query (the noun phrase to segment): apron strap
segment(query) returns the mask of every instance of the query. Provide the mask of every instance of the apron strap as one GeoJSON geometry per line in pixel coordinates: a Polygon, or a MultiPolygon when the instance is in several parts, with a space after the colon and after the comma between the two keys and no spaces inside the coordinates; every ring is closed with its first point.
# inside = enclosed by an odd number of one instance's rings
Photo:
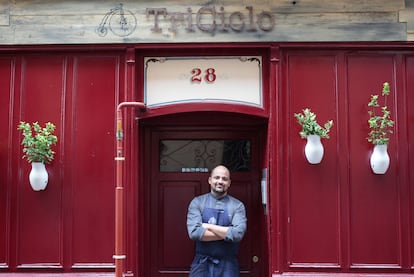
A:
{"type": "Polygon", "coordinates": [[[220,263],[220,261],[219,259],[207,256],[203,256],[200,260],[200,261],[198,262],[202,264],[207,263],[209,273],[210,277],[214,277],[214,267],[220,263]]]}

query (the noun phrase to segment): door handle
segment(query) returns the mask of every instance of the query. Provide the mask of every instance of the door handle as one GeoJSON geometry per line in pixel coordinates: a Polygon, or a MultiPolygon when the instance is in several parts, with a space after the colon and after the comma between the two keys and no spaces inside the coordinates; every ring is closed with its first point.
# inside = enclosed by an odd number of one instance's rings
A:
{"type": "Polygon", "coordinates": [[[254,263],[258,263],[259,261],[259,257],[255,255],[252,257],[252,262],[254,263]]]}
{"type": "Polygon", "coordinates": [[[262,203],[264,210],[264,214],[267,215],[267,209],[268,199],[267,195],[268,179],[268,170],[267,168],[263,168],[262,170],[261,189],[261,193],[262,203]]]}

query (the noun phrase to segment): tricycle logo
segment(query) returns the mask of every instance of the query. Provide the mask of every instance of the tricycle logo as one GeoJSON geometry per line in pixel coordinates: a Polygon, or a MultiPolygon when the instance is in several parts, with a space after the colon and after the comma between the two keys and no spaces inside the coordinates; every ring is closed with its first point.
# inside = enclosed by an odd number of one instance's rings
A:
{"type": "Polygon", "coordinates": [[[123,4],[121,3],[116,6],[116,7],[112,9],[107,13],[106,13],[96,31],[100,37],[106,36],[108,32],[108,29],[115,35],[122,37],[128,36],[133,33],[136,28],[137,24],[137,20],[134,14],[130,11],[123,8],[123,4]]]}

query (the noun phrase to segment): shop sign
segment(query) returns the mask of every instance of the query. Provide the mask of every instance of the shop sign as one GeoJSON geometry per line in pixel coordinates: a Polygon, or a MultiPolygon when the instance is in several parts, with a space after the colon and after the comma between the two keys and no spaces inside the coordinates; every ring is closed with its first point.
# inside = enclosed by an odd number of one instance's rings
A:
{"type": "Polygon", "coordinates": [[[260,56],[244,56],[242,57],[170,57],[166,58],[156,57],[149,57],[145,58],[145,93],[145,102],[148,107],[179,103],[194,102],[227,102],[262,107],[262,61],[260,56]]]}
{"type": "Polygon", "coordinates": [[[177,33],[179,29],[185,30],[187,34],[192,34],[198,30],[213,35],[217,33],[227,33],[231,31],[235,33],[248,32],[269,32],[273,30],[275,26],[275,22],[274,15],[268,11],[256,11],[253,6],[246,6],[244,10],[231,12],[227,12],[224,7],[208,6],[202,7],[194,11],[190,6],[184,11],[172,11],[166,8],[145,8],[145,21],[138,20],[136,15],[131,10],[125,9],[123,4],[119,4],[105,14],[96,30],[99,36],[106,36],[109,30],[115,35],[122,37],[126,37],[132,35],[136,29],[140,29],[144,26],[138,26],[139,22],[144,23],[145,27],[148,23],[150,31],[154,34],[161,34],[164,32],[177,33]]]}
{"type": "Polygon", "coordinates": [[[238,11],[226,14],[223,6],[218,9],[214,6],[208,6],[199,8],[193,19],[193,10],[189,7],[186,12],[168,12],[166,8],[146,8],[146,16],[153,19],[153,26],[150,31],[158,33],[163,30],[159,27],[160,19],[167,19],[170,23],[168,30],[172,32],[177,32],[177,26],[184,25],[186,30],[189,32],[195,32],[195,26],[202,31],[211,33],[220,32],[227,32],[231,30],[237,32],[245,31],[254,32],[259,30],[264,31],[271,31],[274,27],[275,23],[273,14],[271,12],[263,11],[256,14],[252,6],[247,6],[245,12],[238,11]]]}

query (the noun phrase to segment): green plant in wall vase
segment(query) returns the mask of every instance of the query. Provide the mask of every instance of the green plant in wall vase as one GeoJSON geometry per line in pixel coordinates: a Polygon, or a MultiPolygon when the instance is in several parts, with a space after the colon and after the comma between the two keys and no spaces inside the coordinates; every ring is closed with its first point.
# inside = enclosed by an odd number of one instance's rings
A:
{"type": "Polygon", "coordinates": [[[367,140],[373,144],[374,148],[370,158],[370,163],[373,173],[378,174],[385,174],[389,167],[390,159],[387,150],[389,139],[389,135],[393,133],[394,122],[391,118],[391,114],[387,106],[387,97],[390,93],[390,86],[388,82],[384,82],[383,85],[382,94],[384,101],[384,105],[380,107],[379,100],[379,95],[372,95],[367,107],[372,107],[368,112],[369,116],[368,123],[370,130],[368,134],[367,140]]]}
{"type": "Polygon", "coordinates": [[[298,123],[301,125],[302,129],[299,133],[302,138],[307,139],[307,142],[305,146],[305,155],[309,163],[314,164],[319,164],[323,158],[324,152],[324,148],[321,142],[321,138],[329,138],[329,132],[333,124],[333,120],[330,120],[325,123],[323,127],[317,122],[316,118],[316,114],[312,112],[309,108],[302,109],[302,113],[295,113],[294,115],[298,123]]]}
{"type": "Polygon", "coordinates": [[[21,144],[23,145],[23,157],[32,165],[32,169],[29,175],[29,180],[33,190],[38,191],[43,190],[46,188],[48,181],[48,174],[44,164],[53,161],[55,152],[50,148],[57,143],[57,136],[53,135],[55,129],[55,125],[49,122],[46,123],[44,127],[42,127],[36,122],[30,124],[23,121],[19,123],[19,124],[17,129],[21,131],[23,136],[21,144]]]}

